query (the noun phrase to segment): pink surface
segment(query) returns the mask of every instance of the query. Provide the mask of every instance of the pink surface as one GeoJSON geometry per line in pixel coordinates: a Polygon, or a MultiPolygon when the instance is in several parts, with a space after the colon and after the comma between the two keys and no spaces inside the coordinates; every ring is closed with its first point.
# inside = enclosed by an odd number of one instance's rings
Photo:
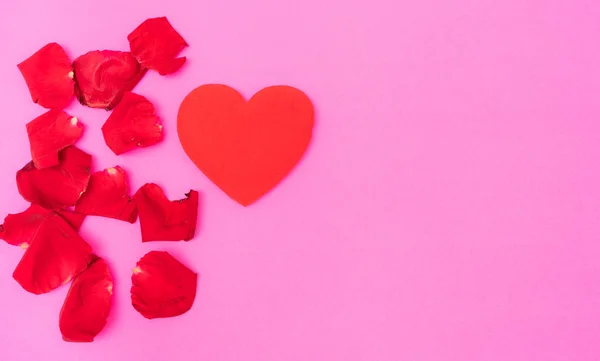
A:
{"type": "Polygon", "coordinates": [[[16,65],[48,41],[63,43],[72,57],[93,49],[127,49],[126,35],[147,17],[166,15],[189,42],[188,63],[178,74],[165,78],[149,73],[136,89],[156,103],[165,124],[166,138],[163,144],[116,158],[104,144],[100,129],[108,113],[73,104],[68,110],[88,125],[81,147],[94,154],[96,169],[119,164],[132,173],[133,189],[149,181],[160,183],[172,199],[192,188],[202,191],[202,219],[197,238],[189,243],[141,243],[138,225],[98,218],[87,219],[81,233],[111,265],[115,279],[116,304],[105,332],[92,344],[64,344],[58,329],[58,316],[67,288],[42,296],[27,295],[10,276],[22,253],[18,248],[0,245],[0,359],[4,361],[236,360],[281,361],[519,360],[596,361],[600,355],[600,101],[600,2],[592,0],[420,0],[344,1],[340,0],[104,1],[0,1],[0,110],[0,213],[18,212],[27,206],[17,192],[13,175],[29,158],[24,124],[44,111],[32,102],[16,65]],[[291,84],[307,92],[318,110],[314,140],[301,164],[276,190],[249,208],[240,207],[209,182],[184,155],[176,136],[177,105],[194,86],[216,82],[231,85],[247,96],[270,84],[291,84]],[[138,258],[151,249],[169,250],[201,275],[197,300],[191,312],[179,318],[148,321],[135,312],[129,301],[130,273],[138,258]]]}

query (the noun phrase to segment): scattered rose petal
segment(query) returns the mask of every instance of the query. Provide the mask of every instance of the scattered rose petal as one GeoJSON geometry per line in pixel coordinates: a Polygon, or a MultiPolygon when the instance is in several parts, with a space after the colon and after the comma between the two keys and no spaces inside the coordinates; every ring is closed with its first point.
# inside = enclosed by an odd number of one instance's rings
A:
{"type": "Polygon", "coordinates": [[[41,169],[51,167],[59,164],[58,155],[59,151],[73,144],[81,137],[83,130],[83,126],[76,118],[69,115],[61,110],[50,110],[26,124],[30,144],[32,159],[36,168],[41,169]]]}
{"type": "Polygon", "coordinates": [[[85,54],[76,59],[73,64],[76,84],[75,93],[79,101],[84,105],[94,108],[99,108],[112,109],[121,99],[124,92],[132,90],[144,75],[146,71],[130,53],[117,51],[104,50],[102,51],[92,51],[85,54]]]}
{"type": "Polygon", "coordinates": [[[161,141],[163,136],[160,120],[155,114],[155,107],[145,97],[127,91],[124,95],[121,101],[110,115],[102,129],[105,141],[109,148],[117,155],[130,151],[139,147],[141,148],[153,145],[161,141]]]}
{"type": "MultiPolygon", "coordinates": [[[[4,224],[0,225],[0,238],[12,245],[19,246],[24,249],[28,248],[35,233],[39,228],[43,220],[50,216],[54,212],[32,203],[28,209],[20,213],[14,214],[10,214],[4,219],[4,224]]],[[[74,230],[79,230],[84,219],[85,215],[80,214],[68,211],[61,211],[56,212],[69,223],[74,230]]]]}
{"type": "Polygon", "coordinates": [[[64,340],[70,342],[92,342],[96,336],[100,333],[106,324],[111,307],[113,288],[113,281],[108,267],[105,261],[97,256],[93,255],[92,260],[85,270],[75,277],[69,290],[59,316],[59,326],[64,340]]]}
{"type": "Polygon", "coordinates": [[[196,295],[197,279],[197,274],[192,271],[173,257],[168,252],[151,251],[141,258],[133,270],[131,294],[132,304],[137,311],[148,319],[178,316],[188,311],[192,306],[196,295]]]}
{"type": "Polygon", "coordinates": [[[175,58],[188,44],[181,36],[171,25],[166,17],[148,19],[136,28],[128,37],[132,54],[145,68],[156,70],[161,75],[166,75],[177,71],[186,61],[186,57],[175,58]]]}
{"type": "Polygon", "coordinates": [[[86,191],[79,200],[75,208],[75,212],[90,215],[101,216],[126,221],[133,224],[137,218],[137,208],[135,203],[128,194],[128,189],[126,173],[121,167],[117,166],[92,174],[86,191]]]}
{"type": "Polygon", "coordinates": [[[159,186],[153,183],[149,183],[140,188],[134,196],[138,209],[142,238],[142,242],[157,241],[177,241],[181,240],[188,241],[194,237],[197,222],[198,208],[198,192],[193,190],[186,194],[186,199],[171,201],[168,200],[159,186]]]}
{"type": "Polygon", "coordinates": [[[13,273],[13,278],[27,291],[36,294],[46,293],[68,282],[86,268],[91,259],[91,248],[64,219],[57,214],[53,213],[44,219],[34,235],[30,245],[13,273]]]}
{"type": "Polygon", "coordinates": [[[74,205],[86,189],[90,176],[91,156],[75,147],[71,146],[66,148],[59,153],[59,165],[53,167],[42,169],[36,169],[32,161],[23,168],[17,172],[17,184],[20,194],[28,201],[49,209],[62,209],[74,205]]]}
{"type": "Polygon", "coordinates": [[[28,87],[33,101],[46,108],[64,109],[72,100],[74,93],[73,71],[71,63],[63,48],[58,43],[49,43],[43,47],[26,60],[17,65],[22,74],[28,87]]]}

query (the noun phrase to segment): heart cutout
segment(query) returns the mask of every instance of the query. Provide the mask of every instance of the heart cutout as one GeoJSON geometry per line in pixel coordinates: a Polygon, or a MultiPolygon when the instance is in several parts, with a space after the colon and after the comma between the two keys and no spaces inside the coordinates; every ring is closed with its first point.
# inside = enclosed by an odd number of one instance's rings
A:
{"type": "Polygon", "coordinates": [[[245,206],[254,202],[272,189],[294,168],[305,152],[311,139],[314,122],[314,108],[309,98],[300,90],[287,86],[273,86],[265,88],[258,92],[248,101],[236,90],[225,85],[211,84],[200,86],[188,94],[181,104],[178,115],[178,135],[183,148],[189,157],[203,173],[232,199],[245,206]]]}

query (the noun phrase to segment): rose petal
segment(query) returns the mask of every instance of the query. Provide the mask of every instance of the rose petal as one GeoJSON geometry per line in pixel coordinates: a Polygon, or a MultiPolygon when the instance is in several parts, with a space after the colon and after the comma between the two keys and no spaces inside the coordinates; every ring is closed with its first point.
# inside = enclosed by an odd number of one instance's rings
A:
{"type": "Polygon", "coordinates": [[[28,123],[26,127],[28,134],[33,162],[36,168],[41,169],[51,167],[59,164],[58,153],[61,150],[73,144],[81,137],[83,130],[83,126],[76,118],[69,115],[61,110],[50,110],[28,123]]]}
{"type": "Polygon", "coordinates": [[[75,93],[81,104],[94,108],[102,108],[111,109],[118,104],[122,97],[124,92],[132,90],[144,75],[146,71],[129,52],[104,50],[102,51],[92,51],[85,54],[76,59],[73,64],[76,84],[75,93]]]}
{"type": "Polygon", "coordinates": [[[22,74],[28,87],[33,101],[46,108],[50,108],[63,109],[71,102],[74,94],[74,90],[73,71],[71,63],[63,48],[58,43],[49,43],[43,47],[26,60],[17,65],[22,74]]]}
{"type": "Polygon", "coordinates": [[[13,273],[13,278],[26,290],[35,294],[46,293],[68,282],[86,268],[91,259],[91,248],[64,219],[57,214],[53,213],[44,219],[34,235],[30,245],[13,273]]]}
{"type": "Polygon", "coordinates": [[[198,192],[193,190],[186,194],[186,199],[171,201],[168,200],[159,186],[153,183],[149,183],[140,188],[134,196],[138,209],[142,238],[142,242],[157,241],[177,241],[181,240],[188,241],[194,237],[197,222],[198,208],[198,192]]]}
{"type": "Polygon", "coordinates": [[[166,17],[160,17],[146,20],[133,31],[128,37],[132,54],[144,67],[158,71],[162,75],[166,75],[175,72],[185,63],[186,57],[174,58],[188,45],[178,32],[170,24],[166,17]]]}
{"type": "Polygon", "coordinates": [[[92,174],[86,191],[79,200],[75,208],[76,212],[89,215],[101,216],[126,221],[133,224],[137,218],[137,208],[135,203],[128,194],[127,178],[124,170],[121,167],[117,166],[92,174]]]}
{"type": "Polygon", "coordinates": [[[64,340],[71,342],[92,342],[96,336],[100,333],[106,324],[111,307],[113,288],[113,280],[108,267],[104,260],[93,255],[93,259],[84,271],[75,277],[69,290],[59,316],[59,326],[64,340]]]}
{"type": "MultiPolygon", "coordinates": [[[[0,238],[12,245],[19,246],[24,249],[28,248],[36,231],[38,230],[43,220],[50,216],[53,212],[37,205],[33,204],[23,212],[16,214],[10,214],[4,219],[4,224],[0,225],[0,238]]],[[[60,211],[58,212],[69,224],[74,229],[78,231],[85,217],[86,216],[68,211],[60,211]]]]}
{"type": "Polygon", "coordinates": [[[111,114],[102,128],[103,135],[106,143],[111,150],[117,155],[130,151],[139,147],[141,148],[153,145],[161,141],[163,136],[160,120],[155,114],[155,107],[145,97],[127,91],[124,95],[121,101],[111,114]]]}
{"type": "Polygon", "coordinates": [[[53,167],[42,169],[36,169],[32,161],[23,168],[17,172],[17,184],[20,194],[28,201],[49,209],[64,209],[75,204],[87,187],[90,175],[91,156],[75,147],[71,146],[66,148],[59,153],[59,158],[60,164],[53,167]]]}
{"type": "Polygon", "coordinates": [[[196,295],[197,279],[197,274],[192,271],[174,258],[167,252],[151,251],[139,260],[133,271],[131,293],[132,305],[138,312],[148,319],[178,316],[188,311],[192,306],[196,295]]]}

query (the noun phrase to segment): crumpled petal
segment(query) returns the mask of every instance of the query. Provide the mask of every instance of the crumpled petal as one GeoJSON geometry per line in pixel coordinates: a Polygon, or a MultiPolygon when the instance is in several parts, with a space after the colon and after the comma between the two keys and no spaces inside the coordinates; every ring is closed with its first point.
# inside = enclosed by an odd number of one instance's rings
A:
{"type": "Polygon", "coordinates": [[[82,193],[86,190],[90,176],[91,156],[75,147],[71,146],[66,148],[59,153],[59,165],[53,167],[42,169],[36,169],[32,161],[23,168],[17,172],[17,184],[20,194],[28,201],[48,209],[63,209],[67,207],[75,205],[82,193]]]}
{"type": "Polygon", "coordinates": [[[172,317],[180,315],[188,311],[193,305],[196,293],[198,275],[182,264],[167,252],[151,251],[139,260],[133,271],[131,292],[132,306],[147,319],[172,317]]]}
{"type": "MultiPolygon", "coordinates": [[[[4,224],[0,225],[0,238],[12,245],[19,246],[24,249],[29,248],[34,235],[42,223],[44,219],[48,218],[54,212],[32,203],[28,209],[20,213],[14,214],[10,214],[4,219],[4,224]]],[[[56,212],[64,219],[65,219],[74,230],[79,230],[85,218],[85,215],[64,210],[56,212]]]]}
{"type": "Polygon", "coordinates": [[[61,110],[53,109],[36,118],[26,125],[30,144],[32,159],[36,168],[41,169],[51,167],[59,164],[59,160],[58,155],[59,151],[75,143],[81,136],[83,132],[83,125],[78,120],[61,110]]]}
{"type": "Polygon", "coordinates": [[[41,294],[49,292],[67,283],[86,268],[91,259],[92,249],[64,219],[57,214],[53,213],[44,219],[34,235],[30,245],[13,273],[13,278],[27,291],[36,294],[41,294]]]}
{"type": "Polygon", "coordinates": [[[120,166],[117,166],[92,174],[86,191],[79,200],[75,208],[76,212],[89,215],[101,216],[126,221],[133,224],[137,218],[137,208],[135,203],[130,197],[128,193],[128,187],[126,173],[120,166]]]}
{"type": "Polygon", "coordinates": [[[156,241],[177,241],[181,240],[188,241],[194,237],[197,222],[198,210],[198,192],[193,190],[186,194],[186,199],[171,201],[167,199],[162,190],[157,184],[149,183],[141,187],[133,197],[137,205],[143,242],[156,241]]]}
{"type": "Polygon", "coordinates": [[[124,92],[132,90],[144,75],[146,71],[129,52],[104,50],[102,51],[92,51],[85,54],[76,59],[73,64],[76,84],[75,93],[81,104],[94,108],[100,108],[111,109],[118,104],[122,97],[124,92]]]}
{"type": "Polygon", "coordinates": [[[105,141],[109,148],[117,155],[139,148],[147,147],[155,144],[161,141],[163,137],[162,127],[159,117],[155,115],[155,107],[145,97],[129,92],[125,92],[121,101],[113,111],[103,126],[102,130],[105,141]]]}
{"type": "Polygon", "coordinates": [[[43,47],[26,60],[17,65],[22,74],[28,87],[33,101],[46,108],[64,109],[71,102],[74,94],[74,90],[73,71],[71,63],[63,48],[58,43],[49,43],[43,47]]]}
{"type": "Polygon", "coordinates": [[[143,66],[149,69],[156,70],[161,75],[166,75],[177,71],[186,61],[186,57],[175,58],[188,45],[181,35],[172,27],[166,17],[160,17],[146,20],[135,29],[128,37],[132,54],[143,66]]]}
{"type": "Polygon", "coordinates": [[[64,340],[70,342],[92,342],[96,336],[100,333],[106,324],[111,309],[113,288],[113,280],[108,267],[105,261],[97,256],[93,255],[92,260],[85,270],[75,277],[71,285],[60,313],[59,320],[59,326],[64,340]]]}

